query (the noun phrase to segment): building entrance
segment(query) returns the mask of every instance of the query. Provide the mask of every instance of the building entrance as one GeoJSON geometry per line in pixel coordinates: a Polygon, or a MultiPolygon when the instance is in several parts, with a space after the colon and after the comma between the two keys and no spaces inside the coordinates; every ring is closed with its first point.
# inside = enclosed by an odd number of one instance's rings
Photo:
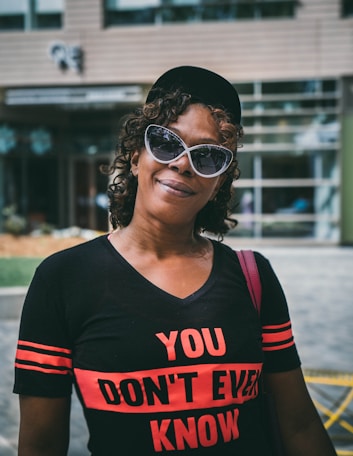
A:
{"type": "Polygon", "coordinates": [[[66,228],[72,226],[100,231],[106,231],[108,227],[107,195],[108,176],[101,173],[100,166],[109,163],[113,149],[110,139],[112,135],[109,131],[96,132],[89,125],[84,132],[65,128],[68,120],[62,125],[58,122],[51,125],[33,125],[25,122],[0,125],[0,161],[0,232],[7,213],[11,211],[26,219],[26,232],[66,228]]]}
{"type": "Polygon", "coordinates": [[[43,157],[39,158],[21,154],[4,157],[2,165],[3,171],[4,207],[13,207],[13,210],[26,217],[28,225],[28,229],[31,230],[48,225],[56,225],[58,221],[58,191],[59,187],[58,183],[57,160],[53,157],[43,157]]]}

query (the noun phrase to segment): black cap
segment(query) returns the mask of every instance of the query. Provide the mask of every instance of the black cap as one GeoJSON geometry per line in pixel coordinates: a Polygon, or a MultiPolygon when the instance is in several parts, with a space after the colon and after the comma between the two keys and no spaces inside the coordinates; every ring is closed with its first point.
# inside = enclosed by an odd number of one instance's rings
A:
{"type": "Polygon", "coordinates": [[[160,97],[163,91],[168,91],[177,89],[181,89],[186,93],[190,94],[195,101],[200,101],[208,105],[224,109],[230,116],[233,124],[240,124],[241,120],[241,108],[238,94],[233,85],[221,76],[209,70],[203,68],[191,66],[180,66],[167,71],[155,82],[147,96],[146,104],[160,97]]]}

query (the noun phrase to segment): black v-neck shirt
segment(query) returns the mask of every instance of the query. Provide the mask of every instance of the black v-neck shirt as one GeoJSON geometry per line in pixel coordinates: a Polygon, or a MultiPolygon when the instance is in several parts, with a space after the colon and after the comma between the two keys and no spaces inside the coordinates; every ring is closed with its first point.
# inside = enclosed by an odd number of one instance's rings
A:
{"type": "Polygon", "coordinates": [[[300,363],[293,339],[286,301],[277,279],[268,261],[256,252],[263,290],[261,320],[253,306],[236,254],[228,247],[213,240],[214,254],[212,270],[206,282],[194,293],[184,299],[169,294],[147,280],[120,255],[104,235],[91,241],[55,254],[43,261],[36,271],[25,301],[19,335],[14,392],[33,396],[58,397],[70,395],[73,383],[82,403],[90,434],[89,448],[94,456],[174,454],[191,455],[270,455],[264,434],[259,380],[261,372],[280,372],[297,368],[300,363]]]}

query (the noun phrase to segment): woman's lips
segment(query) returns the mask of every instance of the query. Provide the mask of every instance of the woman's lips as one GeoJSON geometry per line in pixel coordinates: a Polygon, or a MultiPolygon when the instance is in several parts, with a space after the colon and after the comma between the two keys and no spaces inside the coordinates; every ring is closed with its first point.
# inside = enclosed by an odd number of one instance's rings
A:
{"type": "Polygon", "coordinates": [[[179,181],[172,180],[168,179],[160,179],[162,180],[158,180],[159,184],[169,193],[184,197],[190,196],[195,194],[195,193],[190,187],[179,181]]]}

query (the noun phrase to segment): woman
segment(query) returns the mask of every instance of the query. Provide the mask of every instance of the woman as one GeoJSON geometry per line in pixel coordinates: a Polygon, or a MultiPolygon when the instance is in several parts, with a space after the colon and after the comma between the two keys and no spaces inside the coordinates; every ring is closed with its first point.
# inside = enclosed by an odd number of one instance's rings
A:
{"type": "Polygon", "coordinates": [[[261,372],[275,399],[286,456],[331,456],[335,452],[307,392],[291,331],[287,307],[280,285],[267,260],[256,253],[263,291],[261,322],[254,308],[236,255],[230,248],[201,234],[205,230],[222,238],[229,228],[227,209],[233,180],[238,177],[236,150],[241,135],[239,98],[232,85],[215,73],[196,67],[178,67],[162,75],[150,92],[145,105],[126,120],[116,158],[106,172],[115,176],[109,190],[111,218],[114,230],[111,234],[51,256],[40,265],[33,280],[24,306],[16,362],[15,392],[20,394],[21,419],[18,455],[66,455],[68,446],[71,384],[75,385],[84,410],[90,434],[89,449],[93,455],[207,454],[212,455],[271,455],[263,413],[261,372]],[[267,351],[261,347],[261,324],[276,342],[267,351]]]}

